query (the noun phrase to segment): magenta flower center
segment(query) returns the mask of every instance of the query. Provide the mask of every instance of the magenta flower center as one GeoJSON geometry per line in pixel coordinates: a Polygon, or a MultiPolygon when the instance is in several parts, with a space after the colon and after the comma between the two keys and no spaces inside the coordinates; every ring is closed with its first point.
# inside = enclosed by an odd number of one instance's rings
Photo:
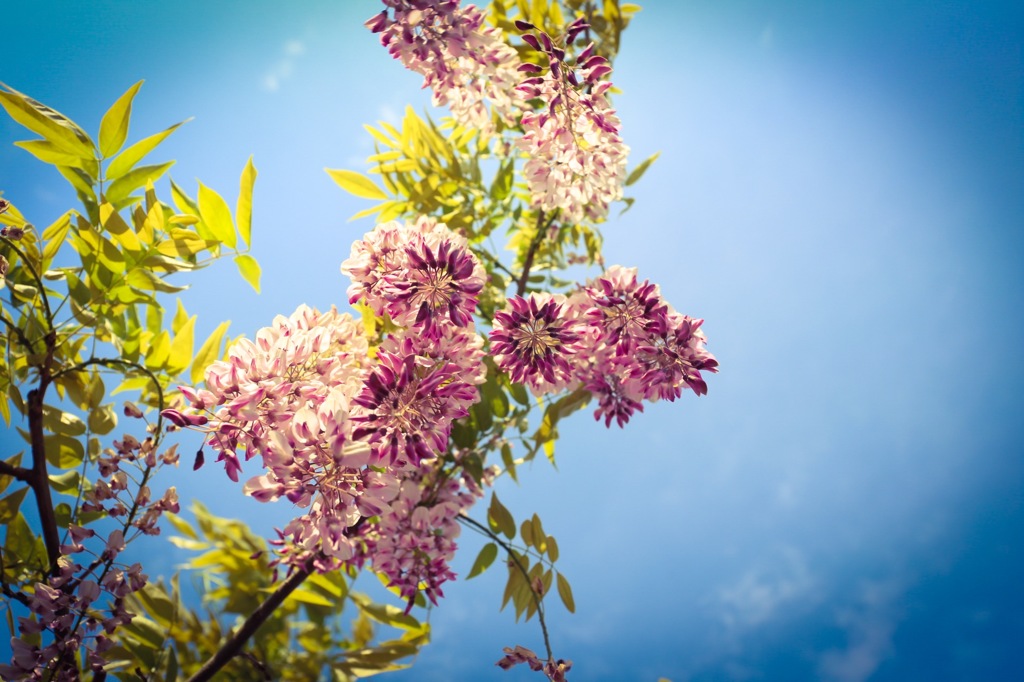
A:
{"type": "Polygon", "coordinates": [[[536,358],[544,356],[560,346],[560,340],[553,335],[546,320],[540,319],[525,320],[520,326],[509,329],[508,334],[515,343],[518,354],[532,356],[536,358]]]}

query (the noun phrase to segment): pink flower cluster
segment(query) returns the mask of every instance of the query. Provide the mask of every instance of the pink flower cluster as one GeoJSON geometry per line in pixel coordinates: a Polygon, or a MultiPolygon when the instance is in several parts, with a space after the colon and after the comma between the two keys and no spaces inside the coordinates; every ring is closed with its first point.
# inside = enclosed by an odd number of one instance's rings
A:
{"type": "Polygon", "coordinates": [[[516,51],[502,41],[500,31],[484,26],[485,15],[474,6],[459,7],[459,0],[384,0],[386,9],[366,22],[366,26],[375,33],[381,33],[381,44],[407,68],[424,76],[424,86],[432,89],[434,106],[448,106],[456,120],[462,125],[490,133],[493,129],[492,113],[511,126],[523,103],[515,88],[519,78],[517,70],[520,63],[516,51]]]}
{"type": "Polygon", "coordinates": [[[440,475],[453,421],[464,416],[479,397],[477,386],[485,380],[483,339],[473,331],[473,317],[485,272],[462,238],[426,217],[413,224],[383,223],[355,244],[342,269],[354,279],[348,295],[389,319],[387,336],[371,349],[362,323],[334,310],[322,314],[303,305],[288,318],[279,316],[252,341],[240,340],[229,349],[227,360],[214,363],[207,369],[205,389],[181,389],[191,405],[190,414],[169,410],[163,414],[177,425],[201,429],[234,481],[243,466],[237,453],[262,460],[263,472],[246,483],[245,492],[263,502],[284,497],[306,511],[279,532],[279,561],[294,565],[311,559],[319,571],[333,570],[343,564],[370,562],[411,600],[422,585],[432,600],[441,595],[440,585],[453,575],[447,565],[454,550],[458,514],[475,499],[468,482],[450,481],[440,475]]]}
{"type": "Polygon", "coordinates": [[[350,257],[342,265],[341,270],[353,280],[348,292],[350,304],[361,300],[379,315],[387,315],[399,325],[415,328],[428,338],[439,341],[446,328],[465,328],[471,326],[478,295],[485,282],[486,274],[478,259],[473,255],[465,239],[453,233],[444,225],[426,217],[421,217],[414,223],[389,222],[379,225],[362,240],[353,244],[350,257]]]}
{"type": "MultiPolygon", "coordinates": [[[[125,609],[124,602],[128,595],[141,589],[147,580],[138,563],[126,568],[111,565],[126,545],[122,530],[118,529],[110,533],[101,553],[85,567],[66,556],[60,556],[56,569],[45,582],[37,582],[31,595],[24,602],[31,614],[18,618],[21,637],[11,639],[12,658],[9,664],[0,664],[0,676],[5,680],[58,680],[75,681],[79,679],[78,658],[81,648],[85,649],[85,664],[95,672],[99,672],[105,663],[103,654],[114,644],[110,637],[119,626],[132,622],[134,615],[125,609]],[[105,594],[109,600],[105,605],[101,605],[105,594]]],[[[68,555],[86,551],[83,542],[97,534],[92,530],[73,525],[69,529],[69,540],[60,550],[68,555]]]]}
{"type": "MultiPolygon", "coordinates": [[[[528,159],[523,172],[530,190],[532,205],[546,211],[560,210],[560,220],[575,223],[586,219],[597,222],[605,219],[610,203],[621,198],[629,149],[619,137],[620,122],[605,96],[612,83],[605,78],[612,72],[606,58],[594,54],[593,42],[569,64],[565,50],[543,32],[525,21],[516,21],[520,30],[537,32],[523,34],[524,41],[547,57],[547,65],[523,64],[519,70],[531,75],[516,88],[524,98],[542,101],[542,109],[525,113],[520,121],[525,134],[515,143],[528,159]]],[[[569,46],[588,26],[582,18],[568,26],[564,44],[569,46]]]]}
{"type": "MultiPolygon", "coordinates": [[[[161,464],[178,464],[177,445],[173,445],[162,453],[158,453],[154,439],[149,437],[142,441],[126,433],[121,440],[114,440],[111,448],[106,448],[97,462],[100,477],[91,488],[83,493],[82,512],[100,512],[114,518],[127,517],[133,508],[136,514],[130,525],[145,535],[157,535],[161,532],[157,523],[164,512],[176,513],[180,510],[175,487],[168,488],[158,499],[154,499],[148,485],[137,485],[131,474],[133,468],[141,472],[154,469],[161,464]]],[[[125,416],[141,417],[142,413],[130,403],[125,406],[125,416]]]]}
{"type": "Polygon", "coordinates": [[[543,672],[551,682],[566,682],[566,674],[572,667],[572,661],[561,659],[544,661],[540,660],[536,653],[525,647],[517,645],[515,648],[504,647],[505,656],[495,664],[506,670],[525,662],[531,670],[537,672],[543,672]]]}
{"type": "Polygon", "coordinates": [[[609,425],[613,419],[622,427],[635,411],[642,410],[641,401],[675,400],[686,386],[699,396],[708,392],[701,371],[717,371],[718,362],[706,348],[700,320],[676,313],[662,297],[657,286],[637,279],[636,270],[613,266],[600,277],[582,287],[567,299],[540,293],[510,299],[508,310],[496,314],[491,335],[493,352],[498,366],[538,395],[564,389],[586,388],[600,403],[594,416],[609,425]]]}
{"type": "MultiPolygon", "coordinates": [[[[438,597],[444,597],[440,585],[455,577],[448,564],[456,552],[455,540],[461,531],[457,516],[467,511],[483,494],[483,489],[464,471],[459,479],[445,478],[438,470],[421,468],[407,471],[391,510],[377,525],[368,527],[363,536],[366,542],[364,557],[370,561],[375,569],[389,578],[389,586],[399,588],[401,595],[408,600],[409,609],[420,589],[436,606],[438,597]]],[[[494,470],[485,471],[485,483],[493,480],[494,470]]]]}

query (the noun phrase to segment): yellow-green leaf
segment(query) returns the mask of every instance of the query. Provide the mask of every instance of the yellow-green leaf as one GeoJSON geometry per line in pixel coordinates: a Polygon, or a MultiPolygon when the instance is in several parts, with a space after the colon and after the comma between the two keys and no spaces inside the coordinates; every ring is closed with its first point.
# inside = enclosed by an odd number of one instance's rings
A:
{"type": "Polygon", "coordinates": [[[494,561],[497,555],[497,545],[492,542],[484,545],[475,560],[470,572],[465,579],[470,579],[484,572],[494,561]]]}
{"type": "Polygon", "coordinates": [[[164,369],[170,354],[171,341],[168,333],[165,329],[150,342],[150,346],[145,355],[145,363],[147,367],[154,369],[164,369]]]}
{"type": "Polygon", "coordinates": [[[117,423],[117,417],[111,404],[106,404],[93,409],[88,416],[88,424],[91,431],[98,435],[105,435],[111,432],[117,423]]]}
{"type": "Polygon", "coordinates": [[[224,199],[215,191],[199,182],[198,203],[199,209],[202,220],[219,241],[231,248],[236,247],[236,234],[230,210],[224,199]]]}
{"type": "Polygon", "coordinates": [[[24,149],[43,162],[60,166],[80,167],[84,164],[81,158],[46,140],[32,140],[28,141],[15,141],[14,145],[24,149]]]}
{"type": "Polygon", "coordinates": [[[389,197],[374,182],[365,176],[355,171],[340,169],[325,169],[330,176],[338,185],[351,194],[360,197],[372,199],[386,199],[389,197]]]}
{"type": "Polygon", "coordinates": [[[76,470],[70,470],[60,474],[53,474],[49,475],[50,486],[59,493],[71,495],[76,493],[81,482],[81,473],[76,470]]]}
{"type": "Polygon", "coordinates": [[[323,596],[311,590],[303,588],[299,588],[292,593],[291,598],[299,602],[318,606],[331,607],[336,606],[334,603],[323,596]]]}
{"type": "Polygon", "coordinates": [[[219,351],[222,341],[230,323],[228,320],[220,324],[201,346],[199,350],[196,354],[191,367],[190,378],[192,384],[197,384],[203,380],[205,371],[207,367],[219,358],[219,351]]]}
{"type": "Polygon", "coordinates": [[[134,169],[112,182],[105,193],[105,199],[112,204],[118,204],[136,190],[161,177],[175,163],[171,161],[161,164],[145,166],[134,169]]]}
{"type": "Polygon", "coordinates": [[[28,490],[28,485],[5,497],[0,500],[0,525],[5,525],[11,522],[17,515],[21,504],[28,490]]]}
{"type": "Polygon", "coordinates": [[[71,221],[70,223],[71,211],[63,215],[42,232],[42,239],[45,243],[42,254],[43,267],[48,268],[49,264],[62,246],[67,236],[70,229],[71,221]]]}
{"type": "Polygon", "coordinates": [[[194,328],[196,316],[191,316],[182,328],[176,331],[171,344],[169,357],[167,363],[169,374],[174,376],[187,368],[191,362],[194,343],[194,328]]]}
{"type": "Polygon", "coordinates": [[[496,530],[504,534],[510,539],[514,538],[516,534],[516,526],[513,518],[511,514],[504,505],[500,502],[496,493],[492,493],[492,498],[490,506],[488,510],[488,520],[492,530],[496,530]]]}
{"type": "Polygon", "coordinates": [[[660,156],[660,152],[658,152],[646,159],[630,172],[625,181],[625,185],[628,186],[638,181],[655,160],[660,156]]]}
{"type": "Polygon", "coordinates": [[[116,241],[125,249],[131,251],[138,251],[142,249],[141,244],[134,230],[120,215],[111,204],[104,202],[100,207],[100,218],[103,225],[113,236],[116,241]]]}
{"type": "MultiPolygon", "coordinates": [[[[189,318],[185,308],[180,298],[176,299],[176,310],[172,319],[171,328],[172,334],[177,334],[180,329],[185,325],[189,318]]],[[[159,324],[154,331],[159,330],[159,324]]]]}
{"type": "Polygon", "coordinates": [[[106,173],[106,180],[116,180],[132,170],[132,168],[173,132],[187,121],[183,121],[153,135],[149,136],[127,148],[119,155],[111,161],[106,173]]]}
{"type": "Polygon", "coordinates": [[[51,108],[11,88],[4,83],[0,84],[6,91],[0,90],[0,103],[15,121],[73,155],[87,159],[94,158],[94,146],[82,129],[69,119],[51,108]]]}
{"type": "Polygon", "coordinates": [[[250,284],[258,294],[260,291],[260,282],[261,270],[259,265],[255,258],[247,254],[242,254],[235,257],[234,260],[242,277],[250,284]]]}
{"type": "Polygon", "coordinates": [[[557,576],[557,590],[560,597],[570,614],[575,612],[575,605],[572,592],[571,587],[567,579],[560,573],[557,576]]]}
{"type": "MultiPolygon", "coordinates": [[[[19,452],[6,460],[7,464],[12,467],[20,467],[23,453],[19,452]]],[[[15,479],[10,476],[0,475],[0,492],[3,492],[10,484],[15,479]]]]}
{"type": "Polygon", "coordinates": [[[103,158],[108,158],[120,151],[127,136],[133,99],[144,81],[139,81],[129,88],[110,108],[104,115],[101,121],[99,132],[99,148],[103,158]]]}
{"type": "Polygon", "coordinates": [[[252,209],[252,196],[254,184],[257,176],[257,172],[250,157],[241,176],[240,191],[236,208],[237,227],[239,235],[246,246],[250,246],[252,209]]]}

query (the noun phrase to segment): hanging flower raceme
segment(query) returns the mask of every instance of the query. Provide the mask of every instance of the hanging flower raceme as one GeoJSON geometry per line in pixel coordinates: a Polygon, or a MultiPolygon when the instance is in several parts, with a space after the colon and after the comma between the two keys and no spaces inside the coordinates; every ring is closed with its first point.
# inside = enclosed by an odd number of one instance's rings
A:
{"type": "Polygon", "coordinates": [[[309,511],[294,522],[289,537],[295,546],[321,550],[340,561],[352,556],[352,548],[343,530],[386,507],[398,488],[392,474],[369,469],[370,447],[353,438],[350,414],[353,399],[360,393],[370,361],[362,324],[335,310],[322,313],[303,305],[289,317],[277,316],[272,326],[259,330],[254,341],[242,339],[229,348],[227,361],[214,362],[206,371],[206,389],[181,388],[196,414],[186,415],[167,410],[164,415],[179,425],[207,432],[207,439],[232,480],[237,480],[242,467],[237,451],[242,451],[246,460],[259,456],[265,472],[248,480],[244,491],[259,501],[272,501],[282,497],[309,511]]]}
{"type": "MultiPolygon", "coordinates": [[[[398,587],[410,610],[415,598],[421,589],[432,603],[437,604],[437,597],[443,597],[441,585],[455,577],[449,566],[457,548],[455,541],[461,531],[457,516],[466,512],[484,494],[481,487],[464,469],[458,478],[445,477],[437,466],[405,470],[399,493],[387,512],[382,515],[380,523],[366,528],[361,537],[365,542],[361,560],[369,560],[376,569],[389,579],[389,587],[398,587]]],[[[483,472],[483,485],[489,485],[497,473],[492,467],[483,472]]],[[[453,455],[457,462],[461,455],[457,452],[453,455]]]]}
{"type": "Polygon", "coordinates": [[[407,68],[424,76],[424,86],[432,89],[434,106],[448,106],[458,123],[488,133],[493,130],[492,113],[505,123],[511,126],[524,103],[515,88],[519,80],[518,68],[521,63],[515,50],[503,42],[499,30],[486,27],[484,14],[474,6],[459,7],[459,0],[383,0],[387,8],[365,23],[370,30],[381,35],[381,44],[407,68]]]}
{"type": "MultiPolygon", "coordinates": [[[[531,75],[516,88],[524,98],[540,101],[540,109],[523,114],[521,121],[524,134],[515,144],[527,157],[523,172],[530,190],[532,205],[546,211],[561,210],[560,218],[566,222],[601,221],[606,217],[610,203],[621,198],[629,149],[623,143],[619,135],[620,123],[605,94],[612,84],[606,78],[612,71],[606,59],[594,53],[594,43],[590,44],[569,64],[565,50],[543,31],[526,21],[516,21],[519,30],[537,32],[523,34],[524,41],[547,57],[547,65],[524,63],[519,70],[531,75]]],[[[582,18],[569,25],[562,44],[569,47],[588,26],[582,18]]]]}
{"type": "Polygon", "coordinates": [[[350,276],[353,282],[348,291],[350,303],[364,302],[379,315],[387,314],[399,325],[416,328],[430,339],[440,340],[446,326],[465,327],[471,325],[479,294],[485,282],[486,272],[463,238],[453,233],[444,225],[423,216],[414,224],[391,222],[381,224],[353,245],[350,257],[342,265],[342,272],[350,276]]]}

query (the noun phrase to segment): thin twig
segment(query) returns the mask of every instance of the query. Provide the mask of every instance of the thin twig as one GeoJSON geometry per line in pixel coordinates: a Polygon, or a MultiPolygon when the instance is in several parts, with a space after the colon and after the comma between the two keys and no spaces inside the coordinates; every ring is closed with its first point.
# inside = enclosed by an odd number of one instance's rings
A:
{"type": "MultiPolygon", "coordinates": [[[[529,585],[530,579],[527,570],[522,564],[510,545],[504,541],[486,526],[464,514],[459,514],[459,521],[470,525],[480,532],[484,534],[503,548],[521,573],[529,585]]],[[[530,592],[536,605],[539,622],[541,627],[548,660],[554,660],[544,616],[542,599],[531,586],[530,592]]]]}
{"type": "Polygon", "coordinates": [[[530,244],[524,261],[523,270],[519,278],[517,285],[517,295],[522,297],[525,293],[531,269],[537,252],[543,239],[554,220],[557,215],[557,211],[553,212],[546,218],[544,211],[539,211],[538,214],[536,228],[537,232],[530,244]]]}

